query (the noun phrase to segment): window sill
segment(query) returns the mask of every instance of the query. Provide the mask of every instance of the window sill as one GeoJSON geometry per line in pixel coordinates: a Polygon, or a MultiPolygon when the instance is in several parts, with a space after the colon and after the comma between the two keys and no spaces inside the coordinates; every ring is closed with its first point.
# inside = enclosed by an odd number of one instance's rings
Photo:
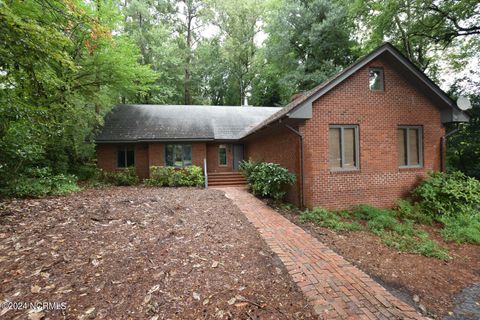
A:
{"type": "Polygon", "coordinates": [[[332,174],[341,174],[356,173],[360,173],[360,169],[358,168],[354,168],[356,169],[329,169],[329,173],[332,174]]]}
{"type": "Polygon", "coordinates": [[[399,171],[419,171],[424,169],[424,167],[422,166],[404,166],[402,167],[398,167],[399,171]]]}

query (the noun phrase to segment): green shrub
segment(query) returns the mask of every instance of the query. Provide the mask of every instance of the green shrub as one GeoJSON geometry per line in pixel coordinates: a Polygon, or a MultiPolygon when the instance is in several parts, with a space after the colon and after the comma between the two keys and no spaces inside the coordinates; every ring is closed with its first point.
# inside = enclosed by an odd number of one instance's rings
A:
{"type": "Polygon", "coordinates": [[[53,174],[50,168],[32,168],[25,171],[25,173],[7,182],[7,184],[0,190],[0,194],[5,196],[22,198],[29,197],[43,197],[49,195],[59,195],[77,191],[81,190],[80,189],[77,184],[77,179],[74,175],[60,174],[53,174]]]}
{"type": "Polygon", "coordinates": [[[402,213],[392,210],[376,208],[368,205],[360,205],[355,207],[353,214],[355,218],[366,221],[367,228],[373,233],[381,237],[384,243],[389,246],[401,251],[414,253],[445,260],[449,258],[447,250],[443,248],[435,241],[428,238],[428,234],[424,231],[414,227],[414,221],[410,219],[406,219],[402,222],[398,220],[397,216],[413,216],[416,209],[412,206],[409,206],[405,203],[399,203],[403,211],[402,213]]]}
{"type": "Polygon", "coordinates": [[[360,230],[361,226],[357,223],[345,222],[341,220],[341,216],[326,209],[322,208],[313,208],[315,209],[305,211],[301,214],[300,218],[302,222],[310,221],[315,223],[323,227],[330,228],[336,230],[343,231],[347,231],[360,230]]]}
{"type": "Polygon", "coordinates": [[[408,234],[404,234],[396,232],[387,232],[382,235],[382,239],[386,245],[395,248],[396,250],[418,254],[429,257],[434,257],[438,259],[445,260],[449,259],[448,251],[440,246],[436,241],[429,239],[427,234],[420,231],[414,236],[408,234]]]}
{"type": "Polygon", "coordinates": [[[480,209],[480,181],[467,176],[460,172],[455,172],[446,174],[439,172],[430,173],[427,179],[413,191],[413,195],[418,198],[423,209],[426,212],[434,216],[451,215],[463,214],[476,215],[480,209]]]}
{"type": "Polygon", "coordinates": [[[174,167],[152,166],[150,168],[150,178],[144,181],[146,185],[155,186],[168,186],[171,181],[170,177],[171,178],[175,171],[174,167]]]}
{"type": "Polygon", "coordinates": [[[90,164],[87,164],[79,166],[74,172],[74,173],[77,177],[79,181],[87,181],[97,179],[99,176],[99,171],[94,163],[90,164]]]}
{"type": "Polygon", "coordinates": [[[422,209],[421,205],[417,203],[413,204],[409,201],[404,199],[397,200],[397,205],[395,209],[398,217],[403,220],[409,220],[423,224],[430,224],[434,221],[431,215],[425,213],[422,209]]]}
{"type": "Polygon", "coordinates": [[[137,176],[136,171],[134,167],[128,167],[130,168],[121,169],[117,171],[111,172],[100,170],[100,174],[99,180],[107,184],[119,186],[129,186],[138,185],[140,181],[139,177],[137,176]]]}
{"type": "Polygon", "coordinates": [[[386,229],[393,230],[399,222],[395,217],[395,213],[391,210],[383,209],[376,208],[368,205],[359,205],[355,207],[353,214],[356,218],[367,221],[367,226],[369,230],[376,234],[380,234],[382,232],[386,229]]]}
{"type": "Polygon", "coordinates": [[[461,215],[449,216],[443,216],[438,219],[444,224],[443,230],[441,232],[442,236],[447,240],[456,241],[454,242],[461,243],[467,242],[472,243],[480,243],[480,215],[460,214],[461,215]]]}
{"type": "Polygon", "coordinates": [[[145,180],[145,184],[151,186],[168,186],[172,187],[185,186],[204,186],[204,177],[203,172],[201,167],[195,166],[191,166],[183,168],[179,168],[158,166],[151,166],[150,169],[150,179],[145,180]]]}
{"type": "Polygon", "coordinates": [[[285,194],[284,188],[289,185],[292,185],[295,181],[295,175],[283,167],[278,164],[263,162],[255,163],[257,162],[247,162],[243,161],[240,167],[242,172],[245,176],[251,190],[255,195],[268,198],[272,198],[276,200],[282,199],[285,194]]]}
{"type": "Polygon", "coordinates": [[[254,161],[241,161],[239,168],[240,170],[246,178],[250,177],[253,171],[255,170],[256,166],[260,164],[260,162],[254,161]]]}

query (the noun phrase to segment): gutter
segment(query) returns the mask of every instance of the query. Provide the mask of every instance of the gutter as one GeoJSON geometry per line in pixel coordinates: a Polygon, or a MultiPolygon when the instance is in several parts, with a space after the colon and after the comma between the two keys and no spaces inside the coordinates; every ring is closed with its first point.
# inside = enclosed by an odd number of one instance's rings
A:
{"type": "Polygon", "coordinates": [[[300,206],[303,210],[305,201],[304,200],[304,145],[303,136],[300,132],[289,125],[285,123],[285,127],[294,133],[299,137],[301,150],[300,159],[300,168],[301,174],[300,172],[301,177],[300,192],[301,197],[300,202],[300,206]]]}

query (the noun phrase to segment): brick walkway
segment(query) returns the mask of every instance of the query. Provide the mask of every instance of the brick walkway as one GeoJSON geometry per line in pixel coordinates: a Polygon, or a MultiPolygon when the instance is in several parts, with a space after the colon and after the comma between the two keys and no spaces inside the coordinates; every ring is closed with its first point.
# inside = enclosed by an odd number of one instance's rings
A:
{"type": "Polygon", "coordinates": [[[228,198],[232,199],[249,220],[258,230],[267,243],[283,262],[293,279],[301,289],[321,319],[427,319],[420,316],[412,307],[395,297],[368,276],[299,227],[280,215],[242,188],[228,187],[218,188],[223,190],[228,198]]]}

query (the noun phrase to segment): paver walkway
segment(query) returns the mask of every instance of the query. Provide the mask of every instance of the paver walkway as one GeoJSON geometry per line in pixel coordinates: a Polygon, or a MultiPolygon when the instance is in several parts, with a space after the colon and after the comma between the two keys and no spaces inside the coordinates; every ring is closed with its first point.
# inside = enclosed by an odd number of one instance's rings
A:
{"type": "Polygon", "coordinates": [[[412,307],[395,297],[366,274],[335,253],[315,238],[270,208],[243,188],[224,187],[219,189],[223,190],[228,198],[232,199],[249,220],[258,230],[269,246],[280,258],[295,281],[314,308],[315,312],[323,319],[426,319],[419,315],[412,307]]]}

